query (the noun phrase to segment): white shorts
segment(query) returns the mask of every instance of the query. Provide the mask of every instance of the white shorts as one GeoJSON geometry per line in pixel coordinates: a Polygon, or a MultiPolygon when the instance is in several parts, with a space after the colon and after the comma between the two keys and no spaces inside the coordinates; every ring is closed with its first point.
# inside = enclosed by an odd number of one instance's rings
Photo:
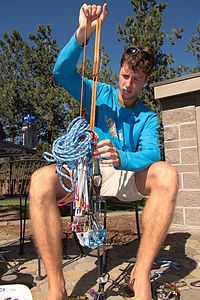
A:
{"type": "Polygon", "coordinates": [[[111,165],[100,165],[100,167],[102,178],[102,185],[100,193],[101,196],[106,196],[115,197],[121,201],[125,201],[129,202],[132,201],[141,200],[146,197],[144,196],[138,192],[135,182],[135,173],[131,171],[121,170],[117,170],[111,165]]]}
{"type": "MultiPolygon", "coordinates": [[[[135,173],[131,171],[121,170],[117,170],[111,165],[100,165],[100,172],[102,176],[102,184],[100,192],[100,196],[116,197],[118,200],[126,202],[134,201],[139,200],[146,198],[147,197],[138,192],[135,182],[135,173]]],[[[64,167],[69,171],[69,172],[71,176],[71,169],[70,171],[66,164],[64,167]]]]}

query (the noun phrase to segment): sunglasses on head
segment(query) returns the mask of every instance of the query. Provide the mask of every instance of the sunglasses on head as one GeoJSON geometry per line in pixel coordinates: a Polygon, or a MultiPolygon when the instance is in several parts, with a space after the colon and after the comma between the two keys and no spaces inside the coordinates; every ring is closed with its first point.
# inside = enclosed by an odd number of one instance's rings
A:
{"type": "Polygon", "coordinates": [[[129,47],[125,52],[126,54],[131,55],[136,55],[137,53],[141,53],[141,55],[143,55],[146,60],[150,60],[152,58],[150,54],[146,51],[145,50],[141,50],[135,47],[129,47]]]}

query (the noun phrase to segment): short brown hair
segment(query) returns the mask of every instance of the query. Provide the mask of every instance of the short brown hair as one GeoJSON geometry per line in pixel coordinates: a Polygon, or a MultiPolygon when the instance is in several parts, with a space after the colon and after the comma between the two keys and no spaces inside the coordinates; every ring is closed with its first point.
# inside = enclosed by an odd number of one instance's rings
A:
{"type": "Polygon", "coordinates": [[[143,72],[146,76],[150,76],[153,70],[155,63],[155,55],[151,47],[147,46],[136,45],[132,45],[127,48],[123,54],[121,59],[120,66],[121,68],[126,63],[129,67],[131,69],[135,72],[143,72]],[[130,49],[131,50],[136,50],[135,53],[131,53],[130,49]]]}

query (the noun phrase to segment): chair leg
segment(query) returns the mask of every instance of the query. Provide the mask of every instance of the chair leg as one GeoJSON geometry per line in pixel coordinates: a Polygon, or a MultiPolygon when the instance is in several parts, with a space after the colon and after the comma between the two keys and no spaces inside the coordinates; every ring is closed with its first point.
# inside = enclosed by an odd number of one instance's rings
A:
{"type": "MultiPolygon", "coordinates": [[[[99,278],[106,274],[107,270],[107,263],[106,242],[106,238],[103,242],[103,244],[98,246],[97,249],[97,254],[98,270],[98,274],[99,278]],[[102,250],[101,252],[100,250],[101,248],[102,250]],[[102,255],[101,253],[102,252],[102,255]]],[[[107,207],[107,202],[105,201],[103,201],[104,207],[104,229],[108,229],[106,227],[107,207]]]]}
{"type": "Polygon", "coordinates": [[[20,249],[19,254],[23,255],[24,253],[24,246],[25,234],[26,220],[27,204],[28,195],[25,196],[24,215],[23,213],[22,200],[23,196],[20,196],[20,249]]]}
{"type": "MultiPolygon", "coordinates": [[[[106,250],[106,238],[103,243],[103,248],[102,263],[102,273],[106,273],[107,271],[107,260],[106,253],[107,255],[106,250]]],[[[104,205],[104,229],[107,229],[107,223],[106,225],[107,215],[107,203],[105,200],[104,205]]]]}
{"type": "Polygon", "coordinates": [[[20,247],[19,254],[23,254],[23,244],[22,246],[23,242],[22,240],[23,238],[22,239],[23,232],[22,234],[23,229],[22,231],[23,219],[23,215],[22,208],[23,210],[22,205],[22,197],[20,194],[20,247]]]}
{"type": "Polygon", "coordinates": [[[47,275],[42,275],[41,272],[41,259],[39,253],[38,254],[38,275],[36,276],[36,280],[40,281],[44,279],[46,276],[47,275]]]}
{"type": "Polygon", "coordinates": [[[140,230],[139,220],[138,207],[138,201],[135,201],[134,203],[135,207],[135,211],[136,221],[137,231],[139,241],[141,237],[140,230]]]}

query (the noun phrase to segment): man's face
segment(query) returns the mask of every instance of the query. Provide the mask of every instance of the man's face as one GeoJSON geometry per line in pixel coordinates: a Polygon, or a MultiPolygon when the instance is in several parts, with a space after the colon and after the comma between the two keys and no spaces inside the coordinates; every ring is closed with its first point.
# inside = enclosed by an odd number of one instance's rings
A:
{"type": "Polygon", "coordinates": [[[129,105],[131,106],[136,104],[137,102],[138,95],[141,90],[146,83],[147,83],[148,79],[144,73],[143,72],[139,72],[137,73],[130,69],[128,65],[124,64],[121,68],[119,74],[119,98],[125,105],[129,105]]]}

